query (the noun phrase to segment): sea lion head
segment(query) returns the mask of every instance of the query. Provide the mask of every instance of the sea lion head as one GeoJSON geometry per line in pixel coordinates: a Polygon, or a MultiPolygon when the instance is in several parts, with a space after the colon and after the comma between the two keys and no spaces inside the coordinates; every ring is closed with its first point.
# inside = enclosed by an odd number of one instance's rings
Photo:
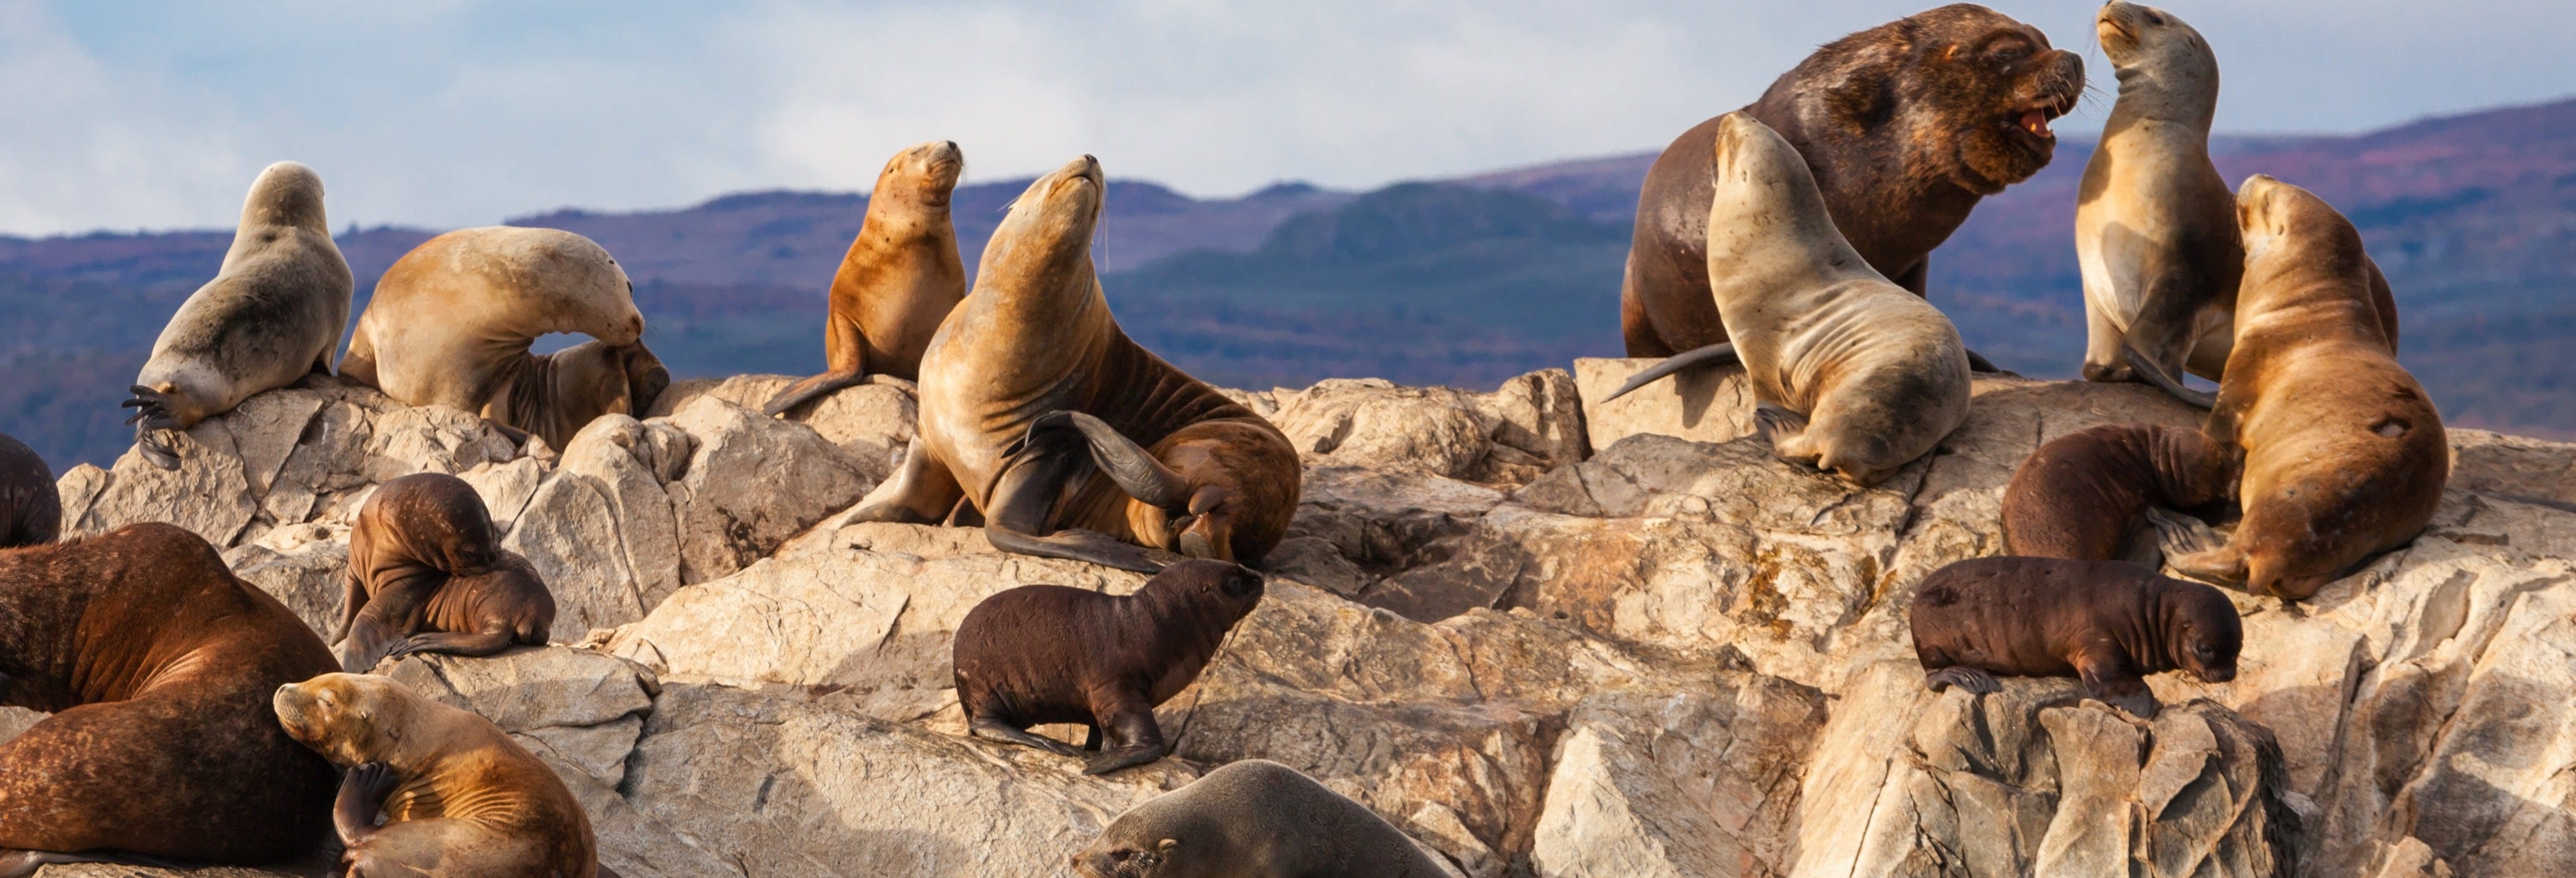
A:
{"type": "Polygon", "coordinates": [[[1852,132],[1893,134],[1914,173],[1943,176],[1970,192],[1986,196],[2029,178],[2050,162],[2056,141],[2048,122],[2072,109],[2082,92],[2083,74],[2080,56],[2051,47],[2046,36],[2036,28],[1976,4],[1952,4],[1847,37],[1818,52],[1839,59],[1824,95],[1828,113],[1852,132]]]}
{"type": "Polygon", "coordinates": [[[2141,89],[2156,93],[2191,97],[2194,109],[2205,118],[2195,119],[2204,129],[2209,121],[2204,117],[2215,105],[2218,65],[2206,39],[2181,19],[2161,9],[2115,0],[2109,0],[2096,15],[2097,38],[2123,89],[2124,100],[2134,100],[2141,89]]]}
{"type": "Polygon", "coordinates": [[[1819,438],[1818,469],[1836,473],[1862,487],[1878,484],[1937,445],[1959,419],[1941,411],[1952,405],[1965,405],[1965,397],[1955,391],[1967,371],[1963,348],[1954,345],[1942,349],[1954,361],[1946,363],[1915,357],[1877,364],[1860,371],[1832,390],[1823,406],[1814,414],[1805,434],[1819,438]]]}
{"type": "Polygon", "coordinates": [[[986,247],[978,274],[1001,272],[1025,274],[1060,272],[1089,257],[1089,245],[1104,205],[1105,180],[1101,165],[1093,156],[1085,155],[1034,181],[1012,204],[986,247]]]}
{"type": "Polygon", "coordinates": [[[271,703],[286,734],[342,768],[372,761],[398,763],[395,753],[403,749],[421,697],[394,680],[379,676],[330,672],[303,682],[279,687],[271,703]]]}
{"type": "Polygon", "coordinates": [[[954,141],[933,141],[912,146],[893,156],[884,167],[870,196],[871,207],[890,196],[900,203],[944,210],[962,173],[964,162],[962,151],[954,141]]]}
{"type": "Polygon", "coordinates": [[[268,166],[254,181],[246,198],[239,225],[245,229],[257,226],[290,226],[328,234],[328,223],[324,205],[324,188],[318,173],[296,161],[281,161],[268,166]]]}
{"type": "Polygon", "coordinates": [[[1178,839],[1164,838],[1141,844],[1125,843],[1111,843],[1105,832],[1103,838],[1071,858],[1071,867],[1085,878],[1147,878],[1154,875],[1182,845],[1178,839]]]}
{"type": "Polygon", "coordinates": [[[640,343],[619,345],[593,339],[545,356],[550,366],[547,379],[552,404],[536,408],[561,413],[565,440],[599,416],[610,414],[637,415],[647,411],[670,382],[668,370],[653,352],[640,343]]]}
{"type": "Polygon", "coordinates": [[[2167,648],[2174,666],[2205,682],[2223,683],[2235,679],[2243,639],[2242,622],[2233,605],[2218,589],[2205,585],[2168,580],[2168,598],[2160,612],[2166,613],[2167,648]]]}
{"type": "Polygon", "coordinates": [[[375,490],[360,508],[359,524],[366,532],[363,539],[352,536],[350,569],[361,573],[377,566],[376,554],[388,551],[453,575],[472,576],[491,570],[498,560],[498,539],[484,502],[468,482],[445,473],[418,473],[389,480],[375,490]]]}
{"type": "Polygon", "coordinates": [[[2337,282],[2367,299],[2371,269],[2359,231],[2337,210],[2310,191],[2258,173],[2241,184],[2237,197],[2238,223],[2246,255],[2245,270],[2239,293],[2240,313],[2261,313],[2269,293],[2298,293],[2319,282],[2337,282]]]}
{"type": "Polygon", "coordinates": [[[1265,594],[1265,580],[1260,574],[1233,562],[1209,559],[1190,559],[1171,564],[1148,580],[1142,589],[1174,600],[1218,609],[1229,624],[1248,614],[1265,594]]]}

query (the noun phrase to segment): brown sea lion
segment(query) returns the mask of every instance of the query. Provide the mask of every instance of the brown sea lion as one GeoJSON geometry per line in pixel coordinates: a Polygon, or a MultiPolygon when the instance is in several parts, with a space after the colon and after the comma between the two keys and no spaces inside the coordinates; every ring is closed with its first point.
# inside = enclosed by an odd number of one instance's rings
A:
{"type": "Polygon", "coordinates": [[[58,538],[61,516],[60,494],[52,472],[38,453],[13,437],[0,433],[0,549],[54,542],[58,538]]]}
{"type": "Polygon", "coordinates": [[[381,390],[407,406],[442,405],[477,413],[496,425],[539,436],[557,450],[598,415],[643,413],[669,383],[668,371],[642,343],[646,323],[632,300],[632,283],[606,250],[579,234],[543,228],[487,227],[452,231],[425,242],[388,267],[352,334],[340,370],[343,376],[381,390]],[[548,333],[582,333],[595,339],[549,355],[530,354],[531,343],[548,333]]]}
{"type": "Polygon", "coordinates": [[[486,718],[421,696],[398,682],[379,676],[333,673],[273,690],[273,724],[332,763],[349,768],[331,815],[346,850],[343,859],[349,878],[435,875],[444,878],[588,878],[613,874],[597,865],[594,831],[583,808],[553,771],[486,718]]]}
{"type": "Polygon", "coordinates": [[[1135,806],[1114,819],[1093,842],[1070,858],[1073,869],[1086,878],[1440,878],[1451,873],[1432,860],[1413,840],[1365,806],[1340,795],[1294,769],[1276,762],[1256,759],[1228,763],[1188,785],[1135,806]]]}
{"type": "MultiPolygon", "coordinates": [[[[2219,70],[2213,51],[2197,30],[2161,9],[2112,0],[2096,13],[2097,36],[2119,79],[2119,95],[2083,176],[2076,218],[2076,241],[2085,294],[2089,341],[2081,374],[2089,381],[2132,380],[2131,351],[2170,377],[2187,370],[2210,380],[2220,379],[2232,339],[2232,318],[2244,257],[2235,219],[2235,200],[2209,158],[2208,139],[2219,91],[2219,70]]],[[[2192,393],[2183,399],[2205,408],[2213,402],[2207,393],[2192,393]]]]}
{"type": "Polygon", "coordinates": [[[45,864],[81,862],[262,864],[301,855],[322,841],[336,774],[328,764],[284,735],[268,712],[269,694],[279,686],[333,670],[332,654],[301,620],[268,594],[237,579],[204,539],[172,525],[151,522],[69,542],[0,551],[0,703],[53,714],[0,746],[0,877],[22,878],[45,864]]]}
{"type": "Polygon", "coordinates": [[[983,252],[974,292],[946,317],[922,359],[918,432],[899,470],[865,499],[851,520],[932,523],[948,518],[963,496],[997,548],[1153,573],[1164,561],[1143,546],[1203,558],[1258,562],[1281,539],[1298,503],[1302,474],[1295,450],[1271,423],[1142,348],[1123,334],[1110,312],[1088,251],[1102,210],[1103,177],[1097,160],[1085,156],[1034,182],[1014,203],[983,252]]]}
{"type": "Polygon", "coordinates": [[[1755,417],[1780,458],[1835,472],[1861,485],[1872,485],[1930,451],[1967,417],[1970,399],[1970,365],[1955,326],[1932,305],[1873,271],[1841,237],[1807,168],[1794,146],[1747,113],[1723,116],[1712,139],[1706,253],[1710,296],[1734,333],[1734,339],[1671,358],[1633,377],[1608,397],[1613,399],[1685,366],[1720,359],[1742,361],[1758,402],[1755,417]]]}
{"type": "Polygon", "coordinates": [[[267,167],[254,182],[244,204],[236,236],[215,277],[184,301],[157,339],[123,406],[134,408],[138,452],[163,469],[177,469],[179,458],[157,431],[179,431],[232,408],[255,393],[289,385],[309,373],[331,373],[331,352],[346,324],[354,287],[352,274],[329,234],[322,183],[315,171],[295,162],[280,162],[267,167]]]}
{"type": "Polygon", "coordinates": [[[391,479],[377,488],[363,505],[349,536],[349,560],[343,622],[342,666],[351,673],[366,673],[382,659],[418,653],[443,653],[472,656],[492,655],[514,644],[545,645],[556,614],[556,604],[540,575],[520,555],[501,548],[483,501],[470,485],[451,474],[421,473],[391,479]]]}
{"type": "Polygon", "coordinates": [[[1025,731],[1040,723],[1083,723],[1092,727],[1088,748],[1101,748],[1084,773],[1101,774],[1158,760],[1170,750],[1155,721],[1153,709],[1193,682],[1233,626],[1257,605],[1265,591],[1261,576],[1229,562],[1190,559],[1165,568],[1129,597],[1055,585],[1029,585],[1000,592],[978,604],[962,621],[954,638],[953,663],[957,696],[973,735],[1077,755],[1070,745],[1025,731]],[[1111,746],[1100,746],[1105,731],[1111,746]]]}
{"type": "Polygon", "coordinates": [[[1927,576],[1915,589],[1910,619],[1913,646],[1934,692],[1953,685],[1981,695],[2001,690],[1993,675],[2080,677],[2092,696],[2142,717],[2154,717],[2158,707],[2142,678],[2147,674],[2181,669],[2208,683],[2233,680],[2242,643],[2242,624],[2226,595],[2209,586],[2167,578],[2146,567],[2122,561],[2099,562],[2027,557],[1984,557],[1955,562],[1927,576]]]}
{"type": "Polygon", "coordinates": [[[966,292],[965,277],[950,214],[950,198],[963,169],[963,154],[953,141],[917,144],[888,161],[869,195],[865,217],[831,284],[825,332],[827,371],[795,383],[770,400],[763,411],[774,416],[875,374],[916,381],[922,356],[941,323],[966,292]]]}
{"type": "MultiPolygon", "coordinates": [[[[2041,31],[1981,6],[1955,3],[1856,33],[1822,47],[1776,81],[1744,111],[1779,133],[1802,154],[1842,236],[1875,271],[1920,296],[1926,289],[1928,255],[1964,222],[1979,200],[2033,175],[2050,161],[2056,141],[2047,123],[2072,109],[2084,86],[2080,57],[2051,47],[2041,31]]],[[[1622,324],[1628,357],[1666,357],[1730,340],[1730,331],[1711,299],[1708,259],[1710,187],[1706,161],[1723,116],[1705,121],[1674,140],[1652,166],[1642,187],[1622,295],[1622,324]]]]}
{"type": "Polygon", "coordinates": [[[2449,472],[2449,448],[2440,415],[2421,386],[2396,360],[2389,336],[2395,310],[2356,230],[2342,214],[2304,189],[2256,174],[2239,189],[2239,222],[2248,257],[2235,315],[2236,335],[2216,402],[2202,431],[2243,458],[2238,495],[2244,514],[2230,541],[2217,545],[2206,529],[2168,535],[2169,565],[2187,575],[2287,599],[2302,599],[2378,554],[2411,541],[2433,516],[2449,472]]]}
{"type": "Polygon", "coordinates": [[[2153,565],[2153,542],[2146,517],[2150,508],[2192,510],[2231,499],[2237,476],[2237,463],[2228,450],[2196,430],[2145,424],[2099,425],[2045,442],[2020,464],[2006,487],[2001,504],[2003,532],[2007,554],[2095,561],[2130,560],[2153,565]]]}

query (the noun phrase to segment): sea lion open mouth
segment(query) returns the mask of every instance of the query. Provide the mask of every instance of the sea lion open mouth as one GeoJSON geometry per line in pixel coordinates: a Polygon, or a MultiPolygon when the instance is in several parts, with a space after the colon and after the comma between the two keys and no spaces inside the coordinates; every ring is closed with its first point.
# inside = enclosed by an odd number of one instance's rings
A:
{"type": "Polygon", "coordinates": [[[2004,125],[2019,134],[2048,145],[2053,145],[2056,138],[2049,126],[2050,122],[2071,112],[2075,103],[2075,96],[2052,97],[2023,107],[2007,115],[2004,125]]]}

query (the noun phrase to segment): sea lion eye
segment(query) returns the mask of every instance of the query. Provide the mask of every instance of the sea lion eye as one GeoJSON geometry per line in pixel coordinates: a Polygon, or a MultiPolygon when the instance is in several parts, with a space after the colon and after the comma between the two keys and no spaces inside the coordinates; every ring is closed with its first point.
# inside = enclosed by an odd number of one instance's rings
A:
{"type": "Polygon", "coordinates": [[[2166,23],[2164,17],[2157,13],[2153,12],[2146,12],[2145,17],[2149,25],[2161,26],[2166,23]]]}
{"type": "Polygon", "coordinates": [[[2008,39],[1999,42],[1989,48],[1988,53],[1994,59],[2007,62],[2020,60],[2030,53],[2029,43],[2019,39],[2008,39]]]}

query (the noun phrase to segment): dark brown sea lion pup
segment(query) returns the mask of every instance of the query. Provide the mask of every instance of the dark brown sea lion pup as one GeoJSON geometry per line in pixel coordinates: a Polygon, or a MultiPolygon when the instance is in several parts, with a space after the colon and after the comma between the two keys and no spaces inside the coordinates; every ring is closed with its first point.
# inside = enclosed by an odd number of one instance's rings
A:
{"type": "MultiPolygon", "coordinates": [[[[1842,235],[1874,270],[1920,296],[1925,291],[1928,255],[1964,222],[1979,200],[2033,175],[2050,161],[2056,141],[2047,123],[2072,109],[2084,84],[2080,58],[2052,47],[2041,31],[1981,6],[1956,3],[1853,34],[1822,47],[1778,80],[1745,111],[1786,138],[1804,156],[1842,235]]],[[[1706,161],[1721,120],[1714,117],[1679,136],[1653,164],[1643,184],[1622,294],[1622,323],[1628,357],[1667,357],[1729,340],[1728,329],[1711,301],[1706,257],[1711,197],[1706,161]]]]}
{"type": "Polygon", "coordinates": [[[268,711],[269,694],[282,685],[334,670],[331,653],[301,620],[268,594],[237,579],[207,542],[179,527],[152,522],[63,543],[0,551],[0,703],[53,713],[0,747],[0,877],[21,878],[45,864],[83,862],[260,864],[299,856],[323,840],[336,771],[283,734],[268,711]]]}
{"type": "Polygon", "coordinates": [[[2237,463],[2230,451],[2196,430],[2145,424],[2114,424],[2088,428],[2044,443],[2022,462],[2007,485],[2000,505],[2007,554],[2094,561],[2131,560],[2153,566],[2153,531],[2147,528],[2149,509],[2194,510],[2231,499],[2237,476],[2237,463]]]}
{"type": "Polygon", "coordinates": [[[964,497],[997,549],[1153,572],[1164,563],[1151,549],[1254,564],[1281,540],[1299,501],[1302,473],[1295,450],[1273,424],[1153,355],[1126,337],[1109,311],[1089,250],[1103,207],[1103,176],[1097,160],[1087,155],[1034,182],[1014,203],[983,252],[974,292],[946,317],[922,359],[918,432],[898,472],[865,499],[851,520],[929,523],[946,519],[964,497]]]}
{"type": "Polygon", "coordinates": [[[545,645],[556,614],[556,604],[540,575],[521,556],[501,548],[483,501],[469,484],[451,474],[419,473],[386,481],[365,501],[350,533],[341,666],[353,673],[366,673],[382,659],[417,653],[444,653],[472,656],[492,655],[514,644],[545,645]]]}
{"type": "Polygon", "coordinates": [[[590,878],[614,874],[597,865],[594,832],[581,806],[554,772],[490,721],[471,712],[429,700],[390,678],[336,672],[273,690],[273,724],[332,763],[349,768],[331,815],[346,850],[343,858],[349,878],[433,875],[449,878],[590,878]]]}
{"type": "Polygon", "coordinates": [[[1956,562],[1930,574],[1916,587],[1910,621],[1913,645],[1933,691],[1954,685],[1981,695],[2001,690],[1993,676],[2080,676],[2092,696],[2142,717],[2154,717],[2157,707],[2143,675],[2181,669],[2208,683],[2233,680],[2242,640],[2241,622],[2225,594],[2209,586],[2162,577],[2149,568],[2122,561],[2097,562],[2025,557],[1985,557],[1956,562]]]}
{"type": "Polygon", "coordinates": [[[1179,789],[1141,803],[1116,817],[1092,843],[1071,858],[1072,867],[1085,878],[1436,878],[1449,874],[1411,839],[1368,808],[1338,794],[1291,767],[1256,758],[1230,763],[1179,789]]]}
{"type": "Polygon", "coordinates": [[[1209,661],[1230,629],[1257,605],[1265,592],[1262,576],[1229,562],[1188,559],[1165,568],[1128,597],[1056,585],[1029,585],[997,593],[976,606],[960,624],[953,644],[955,687],[972,735],[1077,755],[1069,745],[1025,731],[1041,723],[1082,723],[1091,726],[1090,746],[1102,751],[1085,766],[1086,774],[1100,774],[1161,759],[1170,750],[1155,721],[1153,709],[1189,685],[1209,661]]]}
{"type": "Polygon", "coordinates": [[[2421,385],[2396,361],[2375,270],[2353,225],[2339,212],[2306,190],[2257,174],[2239,188],[2239,218],[2248,258],[2235,316],[2236,338],[2204,433],[2232,450],[2241,449],[2243,469],[2237,493],[2244,515],[2228,543],[2211,546],[2169,538],[2170,566],[2187,575],[2287,599],[2302,599],[2380,553],[2409,542],[2425,527],[2439,503],[2449,470],[2449,449],[2440,416],[2421,385]]]}
{"type": "Polygon", "coordinates": [[[606,250],[583,236],[553,228],[486,227],[452,231],[425,242],[388,267],[351,336],[340,373],[410,406],[443,405],[478,414],[499,426],[539,436],[558,451],[598,415],[643,413],[669,383],[668,371],[642,343],[645,321],[632,300],[632,283],[606,250]],[[531,343],[548,333],[581,333],[594,339],[548,355],[530,354],[531,343]]]}
{"type": "Polygon", "coordinates": [[[54,542],[58,536],[61,517],[60,494],[52,472],[39,454],[13,437],[0,433],[0,549],[54,542]]]}
{"type": "Polygon", "coordinates": [[[146,459],[167,470],[180,463],[174,449],[154,434],[187,429],[204,419],[227,411],[255,393],[289,385],[308,373],[331,373],[331,353],[346,325],[354,287],[352,274],[329,234],[322,183],[315,171],[294,162],[281,162],[268,166],[254,182],[244,204],[236,236],[215,277],[184,301],[157,339],[123,406],[135,408],[137,447],[146,459]]]}
{"type": "Polygon", "coordinates": [[[947,314],[966,293],[965,277],[950,214],[950,198],[963,169],[963,154],[953,141],[918,144],[893,157],[883,169],[869,197],[862,227],[847,251],[831,285],[825,333],[827,371],[791,385],[769,401],[764,410],[773,416],[876,374],[916,381],[922,355],[947,314]]]}

